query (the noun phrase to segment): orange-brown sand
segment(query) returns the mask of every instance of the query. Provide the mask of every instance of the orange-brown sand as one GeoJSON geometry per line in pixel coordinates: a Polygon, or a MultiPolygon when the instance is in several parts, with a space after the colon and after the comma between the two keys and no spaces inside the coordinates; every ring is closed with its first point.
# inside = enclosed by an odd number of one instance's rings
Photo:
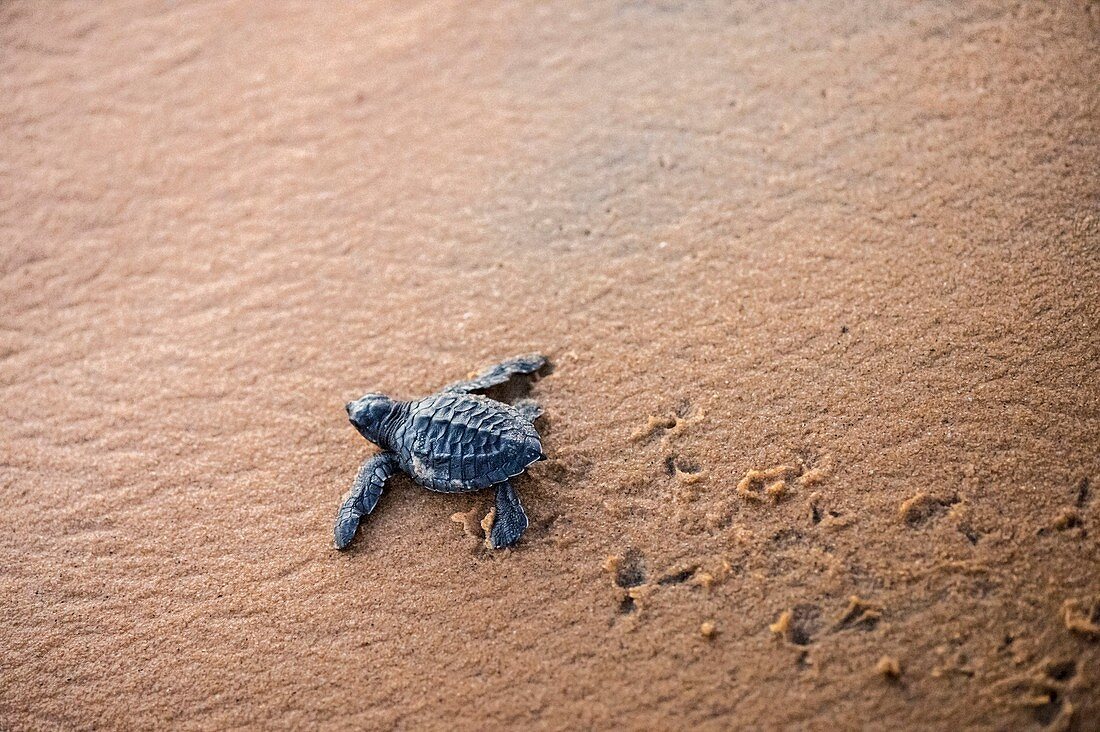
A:
{"type": "Polygon", "coordinates": [[[416,3],[2,3],[0,13],[0,727],[7,729],[298,728],[369,729],[1099,728],[1100,705],[1100,4],[1087,0],[1054,3],[750,2],[471,3],[436,0],[416,3]],[[334,511],[370,448],[347,423],[342,404],[370,389],[418,397],[502,356],[543,350],[557,368],[535,385],[549,460],[516,482],[532,526],[514,551],[487,551],[478,532],[492,494],[438,496],[396,479],[347,554],[330,548],[334,511]]]}

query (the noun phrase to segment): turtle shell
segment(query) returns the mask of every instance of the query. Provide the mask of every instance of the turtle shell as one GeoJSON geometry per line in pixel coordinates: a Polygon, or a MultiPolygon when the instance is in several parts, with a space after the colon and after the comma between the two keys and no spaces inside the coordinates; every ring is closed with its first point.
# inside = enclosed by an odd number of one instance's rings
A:
{"type": "Polygon", "coordinates": [[[394,442],[406,470],[416,482],[430,489],[445,492],[461,492],[486,488],[518,474],[543,456],[540,439],[532,424],[510,406],[480,395],[453,393],[441,393],[409,404],[408,418],[396,432],[394,442]]]}

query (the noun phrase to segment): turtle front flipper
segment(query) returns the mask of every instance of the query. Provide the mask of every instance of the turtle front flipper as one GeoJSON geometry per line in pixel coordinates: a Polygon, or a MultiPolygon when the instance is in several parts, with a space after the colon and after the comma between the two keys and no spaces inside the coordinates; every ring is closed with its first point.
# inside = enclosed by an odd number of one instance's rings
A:
{"type": "Polygon", "coordinates": [[[513,487],[509,481],[505,481],[496,485],[495,512],[493,523],[488,532],[486,543],[489,548],[497,549],[513,545],[523,534],[528,526],[528,518],[513,487]]]}
{"type": "Polygon", "coordinates": [[[345,549],[353,539],[362,516],[371,513],[379,500],[386,480],[398,471],[398,462],[395,453],[386,452],[374,456],[365,461],[359,471],[352,488],[338,511],[334,529],[334,541],[337,549],[345,549]]]}
{"type": "Polygon", "coordinates": [[[470,393],[484,390],[503,383],[516,375],[531,374],[536,372],[546,364],[547,360],[544,356],[537,354],[529,354],[511,358],[484,370],[472,378],[454,383],[440,390],[444,392],[453,392],[470,393]]]}

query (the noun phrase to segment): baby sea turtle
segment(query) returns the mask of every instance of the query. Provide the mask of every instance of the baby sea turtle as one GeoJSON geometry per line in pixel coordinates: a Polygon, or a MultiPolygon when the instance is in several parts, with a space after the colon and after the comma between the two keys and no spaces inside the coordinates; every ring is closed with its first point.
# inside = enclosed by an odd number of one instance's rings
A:
{"type": "Polygon", "coordinates": [[[532,423],[541,415],[541,409],[533,400],[522,400],[511,406],[476,393],[503,383],[515,375],[535,373],[547,363],[545,357],[535,354],[515,357],[486,369],[471,379],[451,384],[430,397],[410,402],[397,401],[373,392],[345,405],[352,425],[368,440],[380,446],[384,451],[364,461],[352,488],[337,513],[334,534],[336,548],[345,549],[352,540],[362,517],[374,510],[387,479],[401,470],[419,485],[441,493],[468,492],[496,486],[495,517],[487,538],[491,548],[511,546],[522,536],[529,521],[509,479],[522,473],[531,463],[545,458],[538,433],[532,423]]]}

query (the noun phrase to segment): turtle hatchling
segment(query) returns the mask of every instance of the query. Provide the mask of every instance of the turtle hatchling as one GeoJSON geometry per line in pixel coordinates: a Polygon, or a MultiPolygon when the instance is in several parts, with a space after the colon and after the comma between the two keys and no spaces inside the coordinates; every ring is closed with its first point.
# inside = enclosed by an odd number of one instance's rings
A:
{"type": "Polygon", "coordinates": [[[541,354],[514,357],[489,368],[470,379],[451,384],[432,396],[413,401],[399,401],[374,392],[346,405],[349,420],[364,437],[384,450],[365,461],[337,514],[334,530],[335,545],[340,550],[350,545],[361,519],[375,508],[387,479],[402,470],[416,483],[431,490],[448,493],[475,491],[495,487],[495,516],[486,541],[491,548],[507,547],[517,542],[528,526],[528,519],[510,480],[535,462],[546,458],[533,423],[541,414],[541,409],[533,400],[520,400],[512,406],[478,394],[517,375],[534,374],[548,362],[541,354]]]}

